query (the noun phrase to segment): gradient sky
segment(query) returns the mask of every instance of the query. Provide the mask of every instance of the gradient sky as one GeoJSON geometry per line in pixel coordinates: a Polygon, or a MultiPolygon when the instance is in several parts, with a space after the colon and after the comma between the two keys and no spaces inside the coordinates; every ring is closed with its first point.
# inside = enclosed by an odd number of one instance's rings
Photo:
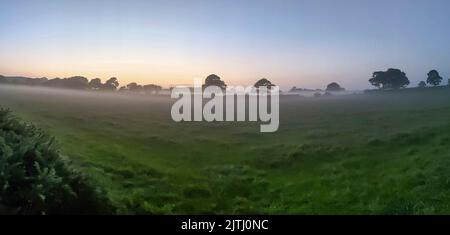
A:
{"type": "Polygon", "coordinates": [[[229,84],[252,84],[258,79],[264,77],[285,88],[292,86],[314,88],[322,88],[334,80],[348,89],[360,89],[369,87],[368,79],[373,71],[394,67],[405,70],[413,85],[426,78],[426,73],[431,69],[437,69],[446,81],[450,76],[450,0],[328,0],[294,1],[234,0],[217,0],[113,1],[78,0],[74,1],[0,0],[0,74],[53,78],[80,75],[90,78],[99,77],[104,80],[112,76],[118,77],[122,84],[132,81],[143,83],[156,83],[165,86],[176,84],[190,84],[195,77],[205,77],[209,74],[216,73],[229,84]]]}

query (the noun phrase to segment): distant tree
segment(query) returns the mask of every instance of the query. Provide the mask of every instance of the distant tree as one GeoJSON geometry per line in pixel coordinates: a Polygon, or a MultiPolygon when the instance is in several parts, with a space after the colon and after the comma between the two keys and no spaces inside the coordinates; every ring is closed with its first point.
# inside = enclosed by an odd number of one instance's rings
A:
{"type": "Polygon", "coordinates": [[[214,74],[210,74],[205,80],[205,85],[204,83],[203,88],[205,88],[209,86],[217,86],[221,88],[222,89],[226,89],[227,85],[222,81],[220,77],[214,74]]]}
{"type": "Polygon", "coordinates": [[[419,81],[418,87],[421,88],[425,88],[426,86],[426,85],[425,81],[421,81],[420,83],[419,81]]]}
{"type": "Polygon", "coordinates": [[[88,84],[89,82],[87,78],[80,76],[73,76],[75,77],[71,77],[64,79],[64,80],[63,84],[64,88],[78,89],[84,89],[88,88],[88,84]]]}
{"type": "Polygon", "coordinates": [[[450,77],[448,80],[448,86],[450,86],[450,77]]]}
{"type": "Polygon", "coordinates": [[[255,88],[266,87],[267,89],[271,89],[275,85],[268,80],[269,79],[263,78],[259,80],[254,84],[254,86],[255,88]]]}
{"type": "Polygon", "coordinates": [[[141,92],[143,89],[142,85],[137,84],[136,82],[131,82],[133,83],[129,83],[126,87],[128,91],[133,92],[141,92]]]}
{"type": "Polygon", "coordinates": [[[48,82],[48,78],[44,77],[40,78],[37,78],[30,80],[30,84],[27,85],[29,85],[44,86],[46,86],[44,85],[48,82]]]}
{"type": "Polygon", "coordinates": [[[139,85],[135,82],[133,82],[128,84],[127,83],[126,88],[129,90],[134,89],[134,88],[138,86],[139,85]]]}
{"type": "Polygon", "coordinates": [[[334,82],[329,84],[328,84],[326,88],[326,91],[344,91],[345,89],[341,87],[338,83],[334,82]]]}
{"type": "Polygon", "coordinates": [[[428,75],[427,82],[429,84],[434,86],[438,86],[441,82],[443,78],[440,76],[438,71],[436,70],[432,70],[426,75],[428,75]]]}
{"type": "Polygon", "coordinates": [[[146,85],[143,86],[143,91],[147,94],[159,94],[159,93],[162,89],[162,87],[158,85],[150,84],[146,85]]]}
{"type": "Polygon", "coordinates": [[[398,69],[395,69],[391,68],[386,71],[380,71],[374,72],[372,78],[368,80],[372,85],[377,87],[381,89],[398,89],[403,88],[410,84],[410,82],[405,73],[398,69]]]}
{"type": "Polygon", "coordinates": [[[312,95],[315,97],[320,97],[323,95],[321,93],[317,92],[312,95]]]}
{"type": "Polygon", "coordinates": [[[92,79],[89,83],[89,88],[93,90],[100,90],[102,87],[102,83],[100,78],[96,78],[92,79]]]}
{"type": "Polygon", "coordinates": [[[62,87],[63,81],[63,79],[59,78],[53,78],[55,79],[51,79],[47,81],[45,85],[51,87],[62,87]]]}
{"type": "Polygon", "coordinates": [[[143,90],[143,86],[138,84],[135,88],[135,90],[133,91],[138,92],[142,92],[143,90]]]}
{"type": "Polygon", "coordinates": [[[105,82],[106,83],[102,85],[102,89],[110,91],[115,91],[119,85],[118,79],[115,77],[113,77],[109,79],[105,82]]]}
{"type": "Polygon", "coordinates": [[[126,86],[123,86],[119,88],[118,91],[119,92],[126,92],[127,90],[126,86]]]}

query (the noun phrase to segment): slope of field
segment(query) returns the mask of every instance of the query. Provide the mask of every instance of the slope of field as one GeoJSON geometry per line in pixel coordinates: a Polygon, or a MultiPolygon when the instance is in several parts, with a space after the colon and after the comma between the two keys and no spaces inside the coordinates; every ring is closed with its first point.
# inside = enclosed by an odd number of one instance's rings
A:
{"type": "Polygon", "coordinates": [[[170,116],[171,100],[167,97],[128,97],[116,95],[22,87],[0,86],[0,107],[7,107],[24,119],[32,122],[56,136],[66,156],[101,187],[105,189],[121,214],[162,213],[166,214],[207,213],[341,214],[450,214],[450,89],[413,90],[409,92],[314,98],[282,97],[280,107],[280,129],[274,133],[259,133],[259,123],[174,123],[170,116]]]}

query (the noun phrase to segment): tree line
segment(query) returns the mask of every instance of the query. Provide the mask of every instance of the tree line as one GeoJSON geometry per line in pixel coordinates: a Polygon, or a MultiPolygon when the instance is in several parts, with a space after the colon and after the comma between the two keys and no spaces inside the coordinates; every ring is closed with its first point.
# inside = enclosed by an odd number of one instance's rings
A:
{"type": "MultiPolygon", "coordinates": [[[[374,86],[380,89],[399,89],[404,88],[410,84],[410,82],[405,72],[398,69],[391,68],[386,71],[377,71],[373,73],[372,78],[369,79],[369,82],[374,86]]],[[[443,79],[440,75],[438,71],[433,69],[428,72],[426,81],[419,81],[418,87],[422,88],[427,86],[427,84],[434,87],[438,86],[442,83],[443,79]]],[[[449,86],[450,84],[450,78],[449,81],[449,86]]]]}
{"type": "MultiPolygon", "coordinates": [[[[84,90],[103,91],[114,91],[126,93],[153,94],[159,94],[162,89],[161,86],[153,84],[142,85],[132,82],[124,86],[119,87],[119,80],[115,77],[111,77],[103,83],[100,78],[96,78],[89,80],[85,77],[81,76],[76,76],[65,78],[56,78],[52,79],[42,78],[14,77],[8,77],[0,75],[0,83],[7,84],[25,85],[38,86],[84,90]]],[[[399,89],[407,87],[411,83],[405,73],[399,69],[391,68],[385,71],[378,71],[374,72],[369,80],[370,84],[382,90],[391,89],[399,89]]],[[[427,73],[427,80],[419,82],[418,87],[434,86],[438,86],[442,83],[443,79],[437,70],[432,70],[427,73]]],[[[223,89],[227,87],[226,83],[216,74],[212,74],[206,77],[203,87],[212,86],[217,86],[223,89]]],[[[265,78],[261,78],[253,85],[255,88],[266,87],[270,89],[275,86],[272,82],[265,78]]],[[[330,92],[336,92],[346,90],[334,81],[326,86],[325,91],[330,92]]],[[[293,87],[289,92],[312,91],[322,91],[320,88],[315,90],[293,87]]]]}
{"type": "Polygon", "coordinates": [[[111,77],[103,83],[100,78],[95,78],[90,80],[85,77],[81,76],[76,76],[65,78],[56,78],[52,79],[44,78],[12,77],[8,77],[0,75],[0,83],[5,84],[39,86],[56,88],[60,88],[81,90],[104,91],[112,91],[148,94],[158,94],[162,89],[162,87],[154,84],[140,85],[134,82],[133,82],[119,88],[119,80],[115,77],[111,77]]]}

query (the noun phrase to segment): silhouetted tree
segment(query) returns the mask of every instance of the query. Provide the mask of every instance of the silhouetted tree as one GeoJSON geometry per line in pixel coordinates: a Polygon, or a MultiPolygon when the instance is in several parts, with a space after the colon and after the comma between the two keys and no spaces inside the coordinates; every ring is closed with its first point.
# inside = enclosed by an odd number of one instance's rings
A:
{"type": "Polygon", "coordinates": [[[123,86],[119,88],[118,91],[119,92],[126,92],[127,90],[126,86],[123,86]]]}
{"type": "Polygon", "coordinates": [[[31,78],[18,76],[16,77],[4,77],[4,81],[5,83],[21,85],[34,85],[34,78],[31,78]]]}
{"type": "Polygon", "coordinates": [[[51,79],[46,82],[46,86],[53,87],[62,87],[63,85],[63,79],[59,78],[53,78],[55,79],[51,79]]]}
{"type": "Polygon", "coordinates": [[[345,89],[341,87],[338,83],[334,82],[329,84],[328,84],[326,88],[326,91],[344,91],[345,89]]]}
{"type": "Polygon", "coordinates": [[[418,87],[421,88],[425,88],[426,87],[426,83],[424,81],[420,81],[422,82],[419,82],[418,87]]]}
{"type": "Polygon", "coordinates": [[[106,84],[103,84],[102,89],[110,91],[115,91],[119,85],[119,83],[116,77],[113,77],[109,79],[104,83],[106,84]]]}
{"type": "Polygon", "coordinates": [[[37,78],[30,80],[30,84],[27,85],[43,86],[48,82],[48,78],[44,77],[40,78],[37,78]]]}
{"type": "Polygon", "coordinates": [[[134,82],[133,82],[131,83],[130,83],[126,86],[128,91],[133,92],[141,92],[143,88],[142,86],[134,82]]]}
{"type": "Polygon", "coordinates": [[[368,80],[372,85],[377,87],[381,89],[396,89],[403,88],[410,84],[410,82],[405,73],[398,69],[395,69],[391,68],[386,71],[380,71],[374,72],[372,78],[368,80]]]}
{"type": "Polygon", "coordinates": [[[427,82],[429,84],[434,86],[438,86],[441,82],[443,78],[440,76],[438,71],[436,70],[432,70],[426,75],[428,75],[427,82]]]}
{"type": "Polygon", "coordinates": [[[217,86],[221,88],[222,89],[226,89],[227,85],[220,79],[220,77],[214,74],[210,74],[205,80],[205,85],[204,83],[203,88],[205,88],[209,86],[217,86]]]}
{"type": "Polygon", "coordinates": [[[84,89],[88,88],[88,84],[89,82],[87,78],[80,76],[73,76],[75,77],[70,77],[66,79],[64,79],[63,84],[64,88],[79,89],[84,89]]]}
{"type": "Polygon", "coordinates": [[[102,83],[100,78],[96,78],[92,79],[89,83],[89,88],[93,90],[100,90],[102,87],[102,83]]]}
{"type": "Polygon", "coordinates": [[[144,84],[143,89],[146,94],[159,94],[159,93],[162,89],[162,87],[157,85],[151,84],[147,84],[149,85],[145,85],[144,84]]]}
{"type": "MultiPolygon", "coordinates": [[[[108,79],[103,85],[100,78],[95,78],[89,81],[87,78],[80,76],[75,76],[67,78],[60,78],[48,79],[44,77],[42,78],[14,77],[7,77],[0,75],[0,83],[12,84],[25,85],[35,85],[59,88],[82,89],[98,90],[113,91],[117,91],[119,84],[117,78],[113,77],[108,79]]],[[[153,84],[149,84],[144,86],[138,84],[133,82],[125,86],[120,87],[119,92],[132,92],[150,94],[158,94],[162,90],[161,86],[153,84]]],[[[213,84],[221,84],[227,87],[219,78],[219,83],[213,79],[208,80],[209,82],[214,81],[213,84]]]]}
{"type": "Polygon", "coordinates": [[[267,89],[271,89],[275,85],[268,80],[269,79],[263,78],[259,80],[254,84],[254,86],[255,88],[266,87],[267,89]]]}

